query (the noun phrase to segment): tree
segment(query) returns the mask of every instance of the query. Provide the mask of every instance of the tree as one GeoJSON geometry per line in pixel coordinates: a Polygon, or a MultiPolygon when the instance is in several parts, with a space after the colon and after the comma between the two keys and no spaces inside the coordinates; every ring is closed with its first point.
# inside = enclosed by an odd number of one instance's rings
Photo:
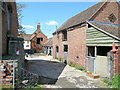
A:
{"type": "Polygon", "coordinates": [[[21,24],[21,19],[23,18],[22,11],[24,7],[25,9],[26,5],[24,4],[17,3],[17,8],[18,20],[19,25],[18,28],[18,33],[20,37],[24,36],[22,35],[27,33],[25,31],[24,29],[26,28],[23,28],[21,24]]]}

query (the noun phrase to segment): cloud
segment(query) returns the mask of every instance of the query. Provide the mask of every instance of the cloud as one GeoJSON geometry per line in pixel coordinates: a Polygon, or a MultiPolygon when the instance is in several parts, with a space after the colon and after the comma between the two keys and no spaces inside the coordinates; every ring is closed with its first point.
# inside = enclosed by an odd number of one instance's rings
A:
{"type": "Polygon", "coordinates": [[[48,21],[46,24],[50,26],[58,25],[58,22],[54,21],[48,21]]]}
{"type": "Polygon", "coordinates": [[[22,25],[23,28],[34,28],[34,26],[28,25],[22,25]]]}

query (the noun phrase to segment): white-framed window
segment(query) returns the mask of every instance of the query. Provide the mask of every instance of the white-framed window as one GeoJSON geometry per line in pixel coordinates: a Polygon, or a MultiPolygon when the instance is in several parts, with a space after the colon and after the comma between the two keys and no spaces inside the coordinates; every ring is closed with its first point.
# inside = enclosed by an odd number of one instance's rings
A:
{"type": "Polygon", "coordinates": [[[29,44],[29,41],[27,41],[27,44],[29,44]]]}
{"type": "Polygon", "coordinates": [[[29,47],[29,45],[26,45],[26,47],[29,47]]]}

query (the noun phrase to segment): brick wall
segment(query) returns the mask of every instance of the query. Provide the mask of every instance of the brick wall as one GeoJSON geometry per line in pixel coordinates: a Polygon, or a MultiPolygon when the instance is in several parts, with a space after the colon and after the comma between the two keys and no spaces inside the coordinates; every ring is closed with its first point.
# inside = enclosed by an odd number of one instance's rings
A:
{"type": "Polygon", "coordinates": [[[102,22],[111,23],[108,18],[109,15],[113,13],[114,13],[114,14],[116,18],[116,22],[115,20],[114,24],[118,24],[118,19],[119,21],[118,16],[119,14],[117,13],[120,13],[118,9],[119,9],[120,5],[119,7],[118,3],[114,2],[109,2],[103,6],[102,9],[98,10],[100,11],[90,20],[98,21],[102,22]]]}
{"type": "Polygon", "coordinates": [[[13,65],[12,61],[10,61],[12,62],[8,61],[4,60],[6,61],[0,61],[0,71],[1,75],[0,80],[1,84],[0,82],[1,85],[0,86],[2,86],[2,88],[8,88],[12,87],[12,83],[14,82],[12,82],[13,78],[13,65]]]}
{"type": "Polygon", "coordinates": [[[36,35],[31,41],[31,46],[32,50],[33,48],[37,51],[35,52],[40,52],[42,49],[42,45],[48,40],[46,36],[43,34],[39,35],[36,35]],[[37,38],[43,38],[43,41],[40,42],[40,45],[36,45],[37,41],[37,38]]]}
{"type": "Polygon", "coordinates": [[[58,58],[63,58],[63,50],[62,37],[62,33],[58,33],[60,34],[55,34],[53,37],[53,55],[54,59],[56,56],[56,46],[59,46],[59,51],[57,59],[58,58]]]}
{"type": "Polygon", "coordinates": [[[18,29],[17,31],[18,25],[17,13],[16,8],[16,3],[14,2],[6,2],[6,11],[4,12],[2,12],[2,55],[6,55],[8,50],[8,46],[6,45],[8,45],[7,41],[8,43],[7,39],[8,40],[7,36],[8,34],[7,30],[8,32],[7,28],[8,30],[7,26],[8,28],[7,24],[8,26],[7,13],[8,7],[11,7],[12,12],[11,15],[11,31],[10,31],[13,36],[17,37],[18,33],[18,29]]]}
{"type": "Polygon", "coordinates": [[[120,74],[120,48],[119,46],[119,51],[114,54],[114,75],[118,74],[119,72],[120,74]]]}
{"type": "Polygon", "coordinates": [[[85,67],[86,63],[86,27],[84,26],[85,27],[78,28],[71,31],[68,31],[68,61],[71,61],[75,64],[85,67]]]}
{"type": "Polygon", "coordinates": [[[73,62],[75,64],[80,65],[84,67],[85,67],[86,63],[85,59],[86,61],[86,28],[84,25],[84,27],[73,29],[75,30],[69,31],[67,32],[67,36],[68,40],[66,41],[62,41],[62,33],[57,34],[59,35],[55,34],[53,37],[53,42],[54,40],[53,45],[53,57],[56,57],[56,46],[59,46],[59,51],[57,59],[58,58],[63,58],[64,56],[63,54],[64,50],[63,52],[64,48],[64,44],[67,44],[68,46],[68,54],[67,61],[69,62],[73,62]]]}

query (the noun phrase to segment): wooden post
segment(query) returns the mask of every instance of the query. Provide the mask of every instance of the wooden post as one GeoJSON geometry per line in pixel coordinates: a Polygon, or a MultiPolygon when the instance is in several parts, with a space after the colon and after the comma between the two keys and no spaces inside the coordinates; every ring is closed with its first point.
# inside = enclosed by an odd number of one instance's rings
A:
{"type": "Polygon", "coordinates": [[[96,64],[97,52],[97,47],[95,45],[95,49],[94,52],[95,50],[94,57],[95,55],[94,66],[94,74],[96,74],[96,64]]]}

